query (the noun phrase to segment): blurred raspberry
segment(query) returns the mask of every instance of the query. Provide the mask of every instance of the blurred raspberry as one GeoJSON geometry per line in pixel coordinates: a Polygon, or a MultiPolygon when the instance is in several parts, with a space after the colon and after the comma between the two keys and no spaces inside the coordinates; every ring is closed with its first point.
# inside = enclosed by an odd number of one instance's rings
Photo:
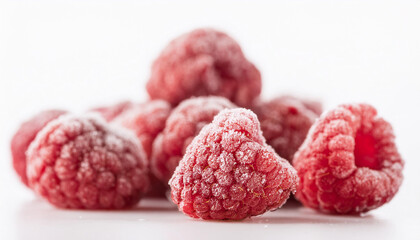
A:
{"type": "Polygon", "coordinates": [[[276,209],[283,205],[291,193],[295,190],[298,179],[295,171],[286,160],[279,157],[270,146],[265,143],[256,115],[249,110],[241,109],[224,110],[215,117],[212,123],[204,127],[199,134],[188,147],[186,152],[170,181],[172,199],[179,207],[180,211],[194,218],[211,219],[228,219],[237,220],[262,214],[267,211],[276,209]]]}
{"type": "Polygon", "coordinates": [[[114,119],[124,112],[132,108],[132,107],[136,105],[130,101],[123,101],[114,105],[106,106],[99,107],[91,109],[90,111],[99,113],[108,123],[114,119]]]}
{"type": "Polygon", "coordinates": [[[266,139],[268,144],[272,146],[279,155],[289,161],[293,160],[293,156],[303,142],[311,126],[314,122],[317,116],[317,115],[305,107],[300,100],[290,97],[278,97],[268,101],[262,101],[257,103],[253,108],[254,111],[257,115],[260,121],[263,134],[266,139]]]}
{"type": "Polygon", "coordinates": [[[319,101],[314,100],[306,98],[301,98],[290,95],[284,95],[279,97],[279,98],[286,100],[298,101],[299,102],[305,106],[305,108],[311,111],[316,115],[319,116],[321,115],[323,111],[323,107],[321,102],[319,101]]]}
{"type": "Polygon", "coordinates": [[[222,97],[199,97],[195,98],[191,98],[184,101],[173,110],[168,119],[164,130],[156,139],[153,146],[151,165],[152,170],[156,177],[166,184],[170,179],[177,165],[184,154],[186,149],[193,139],[206,124],[210,123],[217,114],[224,109],[229,108],[235,108],[236,106],[226,99],[222,97]]]}
{"type": "MultiPolygon", "coordinates": [[[[150,163],[150,157],[152,149],[152,145],[157,135],[164,129],[166,120],[171,112],[171,106],[166,101],[160,100],[154,100],[141,104],[135,105],[114,119],[112,122],[122,126],[134,132],[142,144],[150,163]]],[[[167,182],[164,184],[159,180],[149,171],[150,186],[149,191],[144,197],[164,197],[168,188],[167,182]]]]}
{"type": "Polygon", "coordinates": [[[216,95],[225,97],[229,99],[240,106],[250,106],[253,100],[258,97],[261,91],[261,75],[257,68],[250,62],[245,57],[239,45],[236,41],[226,34],[212,29],[198,29],[181,36],[173,40],[162,52],[153,64],[149,81],[146,86],[149,94],[152,99],[162,99],[166,100],[175,106],[183,100],[193,96],[197,96],[216,95]]]}
{"type": "Polygon", "coordinates": [[[23,183],[28,186],[26,171],[26,152],[30,144],[35,138],[38,132],[46,125],[51,121],[66,113],[66,111],[58,110],[48,110],[39,113],[27,121],[22,123],[20,127],[13,137],[11,141],[11,151],[13,163],[13,167],[23,183]]]}
{"type": "Polygon", "coordinates": [[[330,111],[317,120],[311,129],[304,143],[296,154],[293,163],[300,178],[300,184],[297,190],[296,197],[306,206],[326,212],[334,213],[347,214],[366,212],[379,207],[391,200],[398,190],[403,178],[402,173],[404,163],[399,154],[395,143],[395,139],[391,125],[383,119],[378,116],[376,111],[372,106],[365,104],[354,104],[350,105],[342,105],[330,111]]]}
{"type": "Polygon", "coordinates": [[[29,185],[40,195],[54,205],[61,208],[94,209],[119,209],[135,205],[149,186],[146,156],[140,144],[133,134],[123,129],[111,128],[102,119],[89,116],[80,117],[68,115],[52,121],[40,132],[30,146],[27,155],[28,166],[27,173],[29,185]]]}
{"type": "Polygon", "coordinates": [[[153,175],[149,169],[149,177],[150,185],[148,191],[145,193],[144,198],[157,199],[167,199],[167,194],[169,191],[169,185],[162,182],[153,175]]]}
{"type": "Polygon", "coordinates": [[[154,140],[159,133],[164,129],[166,120],[171,112],[171,107],[166,101],[160,100],[155,100],[153,101],[149,101],[145,103],[136,105],[127,110],[114,119],[112,122],[119,125],[124,127],[134,132],[142,144],[145,151],[148,157],[151,155],[152,145],[154,140]]]}

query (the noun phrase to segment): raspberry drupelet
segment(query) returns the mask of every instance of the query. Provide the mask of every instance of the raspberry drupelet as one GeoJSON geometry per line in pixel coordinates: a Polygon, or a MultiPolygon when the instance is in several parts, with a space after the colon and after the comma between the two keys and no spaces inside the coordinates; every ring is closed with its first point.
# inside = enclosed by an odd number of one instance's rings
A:
{"type": "Polygon", "coordinates": [[[248,107],[261,92],[261,75],[259,71],[252,63],[247,60],[238,43],[228,35],[222,32],[207,28],[195,30],[185,34],[171,41],[154,62],[151,71],[151,76],[146,87],[149,94],[152,99],[163,99],[175,106],[183,100],[193,96],[199,96],[216,95],[225,97],[240,106],[248,107]]]}
{"type": "Polygon", "coordinates": [[[163,182],[167,183],[192,140],[206,124],[210,123],[219,112],[227,108],[235,108],[236,106],[228,100],[222,97],[213,97],[198,97],[185,100],[174,109],[167,120],[166,125],[163,131],[156,139],[153,145],[153,148],[151,160],[151,168],[155,176],[163,182]]]}
{"type": "Polygon", "coordinates": [[[261,128],[268,144],[273,147],[276,152],[282,157],[289,161],[293,160],[293,156],[305,139],[308,132],[317,117],[315,113],[305,107],[299,99],[288,97],[278,97],[267,101],[259,101],[254,105],[253,110],[256,113],[261,124],[261,128]]]}
{"type": "Polygon", "coordinates": [[[391,125],[377,114],[375,108],[366,104],[349,104],[340,106],[322,115],[312,127],[304,143],[294,157],[293,164],[297,171],[300,178],[300,182],[296,194],[297,199],[306,206],[326,212],[344,214],[353,214],[365,212],[377,208],[390,201],[397,192],[402,182],[403,177],[402,172],[404,163],[396,147],[394,134],[391,125]]]}
{"type": "Polygon", "coordinates": [[[13,167],[23,183],[28,186],[26,171],[26,153],[28,148],[31,143],[35,138],[39,131],[47,125],[51,121],[66,113],[66,111],[60,110],[47,110],[39,113],[30,119],[23,123],[21,125],[18,130],[13,137],[11,141],[11,153],[12,155],[13,167]]]}
{"type": "Polygon", "coordinates": [[[66,115],[50,122],[37,136],[30,146],[27,155],[28,166],[27,173],[29,185],[41,196],[57,207],[62,208],[91,209],[119,209],[129,207],[137,203],[141,197],[146,191],[149,184],[146,157],[141,145],[133,134],[124,129],[111,128],[103,119],[96,116],[80,116],[66,115]]]}
{"type": "Polygon", "coordinates": [[[285,203],[291,192],[295,191],[298,178],[294,169],[287,161],[279,157],[270,146],[266,144],[260,128],[258,120],[255,114],[249,110],[237,108],[224,110],[215,117],[212,123],[205,126],[189,146],[185,154],[170,181],[172,199],[178,206],[180,211],[191,217],[195,218],[225,220],[238,220],[262,214],[267,211],[277,209],[285,203]]]}

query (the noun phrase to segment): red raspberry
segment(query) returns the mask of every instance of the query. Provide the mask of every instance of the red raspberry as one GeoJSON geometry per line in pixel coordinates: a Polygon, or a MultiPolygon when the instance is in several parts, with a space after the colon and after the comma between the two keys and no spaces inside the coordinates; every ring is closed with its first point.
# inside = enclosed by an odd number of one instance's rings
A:
{"type": "Polygon", "coordinates": [[[151,156],[152,145],[154,140],[159,133],[164,129],[166,120],[171,112],[171,106],[165,101],[159,100],[155,100],[140,104],[132,107],[121,114],[112,121],[112,122],[122,126],[134,132],[142,144],[147,156],[151,156]]]}
{"type": "Polygon", "coordinates": [[[266,139],[268,144],[272,146],[279,155],[289,161],[293,160],[293,156],[303,142],[311,126],[314,122],[317,116],[312,111],[307,109],[301,102],[294,98],[288,97],[280,97],[264,102],[260,102],[255,105],[253,109],[260,121],[263,134],[266,139]]]}
{"type": "MultiPolygon", "coordinates": [[[[141,104],[139,104],[126,111],[114,119],[112,122],[122,126],[134,132],[140,141],[150,161],[151,151],[153,142],[157,135],[164,129],[166,120],[171,112],[171,106],[166,101],[158,100],[154,100],[141,104]]],[[[149,191],[145,197],[164,197],[167,189],[167,184],[164,184],[159,180],[150,172],[149,177],[151,186],[149,191]]]]}
{"type": "Polygon", "coordinates": [[[29,185],[40,195],[56,206],[62,208],[101,209],[121,209],[136,204],[148,187],[147,168],[147,161],[144,151],[135,136],[123,129],[114,129],[108,126],[102,119],[89,116],[79,117],[67,115],[50,122],[37,136],[30,146],[27,155],[28,166],[27,173],[29,185]]]}
{"type": "Polygon", "coordinates": [[[372,106],[364,104],[355,104],[351,105],[342,105],[330,111],[317,120],[311,129],[304,143],[296,154],[293,163],[300,178],[300,184],[297,190],[296,197],[306,206],[326,212],[344,214],[365,212],[377,208],[391,200],[398,190],[403,178],[402,173],[404,163],[397,150],[395,139],[391,125],[383,119],[377,116],[377,112],[372,106]]]}
{"type": "Polygon", "coordinates": [[[114,105],[108,106],[99,107],[92,109],[90,111],[97,112],[108,122],[110,122],[121,114],[135,106],[131,101],[124,101],[114,105]]]}
{"type": "Polygon", "coordinates": [[[151,76],[147,85],[147,90],[152,99],[165,99],[173,105],[176,105],[183,100],[193,96],[198,96],[215,95],[222,96],[241,106],[249,106],[256,97],[258,97],[261,91],[261,75],[257,68],[250,62],[245,57],[239,45],[236,41],[226,34],[212,29],[198,29],[183,35],[173,40],[162,52],[152,65],[151,76]]]}
{"type": "Polygon", "coordinates": [[[168,118],[164,131],[157,137],[153,145],[153,148],[151,162],[151,168],[156,177],[166,184],[170,179],[175,169],[185,152],[187,147],[204,126],[212,121],[215,115],[224,109],[229,108],[235,108],[236,106],[226,99],[222,97],[199,97],[186,100],[176,107],[168,118]]]}
{"type": "Polygon", "coordinates": [[[13,137],[11,141],[11,151],[13,162],[13,167],[23,183],[28,186],[26,171],[26,152],[30,144],[35,138],[38,132],[46,125],[51,121],[66,113],[65,111],[59,110],[48,110],[39,113],[27,121],[23,123],[13,137]]]}
{"type": "Polygon", "coordinates": [[[180,211],[194,218],[211,219],[243,219],[247,217],[259,215],[269,210],[273,210],[283,205],[291,193],[295,191],[298,180],[296,172],[288,162],[277,155],[271,147],[267,145],[260,129],[256,115],[249,110],[241,109],[223,110],[214,118],[213,122],[205,127],[189,146],[186,153],[180,163],[170,181],[172,199],[179,207],[180,211]]]}

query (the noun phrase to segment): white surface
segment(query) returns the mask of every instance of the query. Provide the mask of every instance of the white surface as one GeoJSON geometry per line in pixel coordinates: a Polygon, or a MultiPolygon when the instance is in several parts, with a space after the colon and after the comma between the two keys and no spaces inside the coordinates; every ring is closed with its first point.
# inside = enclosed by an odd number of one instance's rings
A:
{"type": "Polygon", "coordinates": [[[198,3],[181,1],[45,1],[0,1],[0,239],[65,239],[90,238],[101,239],[126,238],[137,239],[158,238],[195,239],[206,238],[213,239],[217,236],[299,239],[323,239],[330,237],[345,239],[419,239],[420,168],[418,138],[420,134],[419,114],[420,94],[420,1],[283,1],[275,4],[267,1],[227,1],[198,3]],[[151,62],[170,39],[183,32],[201,26],[212,26],[227,31],[239,41],[248,57],[255,62],[263,74],[265,97],[287,92],[322,98],[327,108],[346,102],[369,102],[378,108],[380,114],[393,124],[401,154],[406,159],[405,179],[400,191],[391,203],[362,217],[344,217],[323,215],[301,207],[289,207],[242,222],[207,222],[189,219],[164,202],[144,201],[139,208],[132,211],[105,212],[97,211],[59,211],[36,197],[19,183],[12,169],[9,151],[9,141],[20,122],[42,109],[57,107],[79,112],[100,103],[111,103],[123,99],[142,100],[147,97],[143,88],[148,77],[151,62]]]}

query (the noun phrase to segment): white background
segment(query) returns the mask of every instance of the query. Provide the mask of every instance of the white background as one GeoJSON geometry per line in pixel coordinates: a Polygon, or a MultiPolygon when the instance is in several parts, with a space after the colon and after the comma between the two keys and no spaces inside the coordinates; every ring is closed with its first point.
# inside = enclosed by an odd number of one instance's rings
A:
{"type": "Polygon", "coordinates": [[[331,237],[343,239],[420,239],[420,172],[419,141],[420,131],[419,114],[420,94],[420,1],[210,1],[206,2],[166,1],[0,1],[0,239],[67,239],[84,238],[109,239],[116,238],[147,239],[153,237],[183,239],[215,238],[223,236],[259,238],[312,239],[331,237]],[[51,108],[62,108],[79,113],[93,106],[128,99],[141,101],[147,98],[144,88],[152,61],[169,40],[182,33],[203,26],[210,26],[226,31],[240,42],[246,54],[261,70],[264,82],[264,94],[267,98],[284,92],[323,99],[327,109],[346,102],[367,102],[377,107],[379,114],[393,124],[400,152],[406,161],[404,184],[392,202],[362,217],[345,217],[322,215],[311,210],[290,206],[265,215],[241,222],[207,222],[189,219],[164,202],[143,201],[143,205],[132,211],[107,212],[71,211],[58,210],[33,196],[32,192],[20,184],[12,169],[8,141],[21,122],[41,110],[51,108]]]}

